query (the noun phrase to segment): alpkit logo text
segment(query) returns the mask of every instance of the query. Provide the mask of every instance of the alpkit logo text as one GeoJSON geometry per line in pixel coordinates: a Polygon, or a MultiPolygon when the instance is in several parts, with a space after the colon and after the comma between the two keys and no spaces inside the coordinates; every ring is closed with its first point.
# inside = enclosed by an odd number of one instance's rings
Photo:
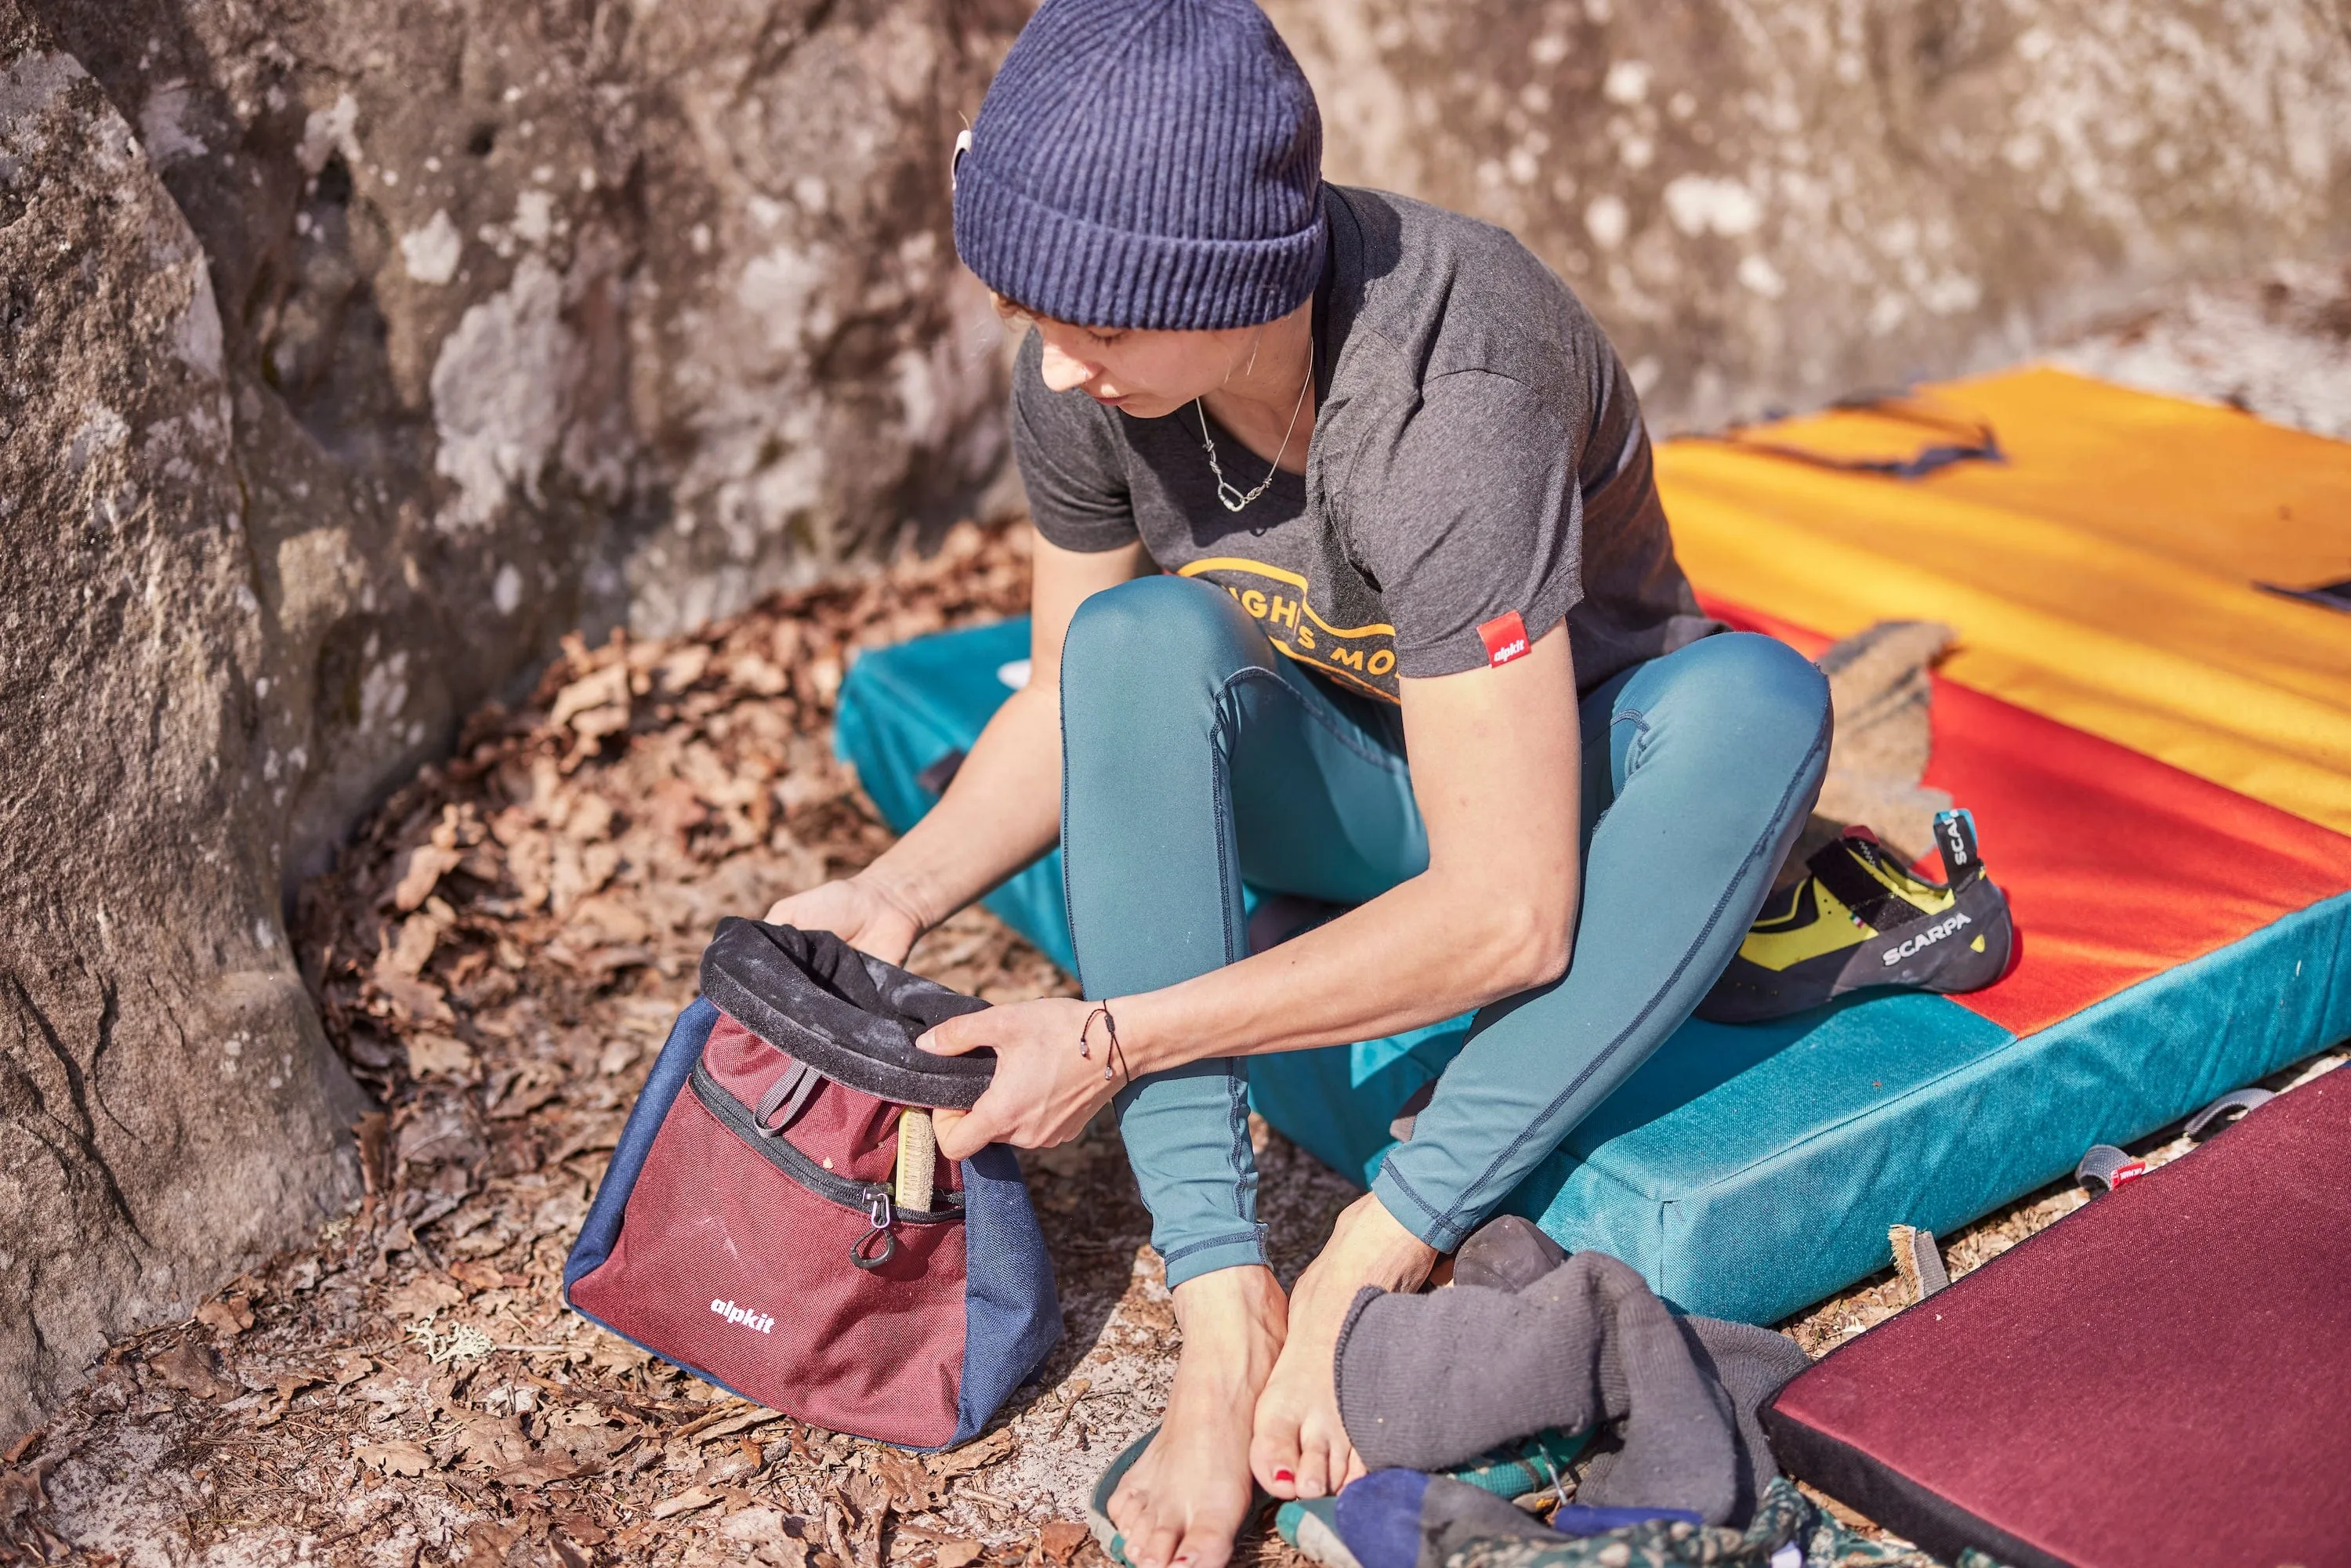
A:
{"type": "Polygon", "coordinates": [[[724,1316],[731,1322],[762,1333],[770,1333],[775,1320],[772,1316],[726,1300],[714,1300],[710,1304],[710,1309],[714,1313],[724,1316]]]}
{"type": "Polygon", "coordinates": [[[1489,654],[1489,667],[1499,666],[1526,653],[1529,650],[1529,641],[1520,614],[1513,611],[1482,623],[1477,629],[1489,654]]]}
{"type": "Polygon", "coordinates": [[[1889,967],[1921,951],[1926,947],[1971,923],[1964,913],[1955,911],[1949,917],[1897,945],[1882,955],[1882,964],[1889,967]]]}

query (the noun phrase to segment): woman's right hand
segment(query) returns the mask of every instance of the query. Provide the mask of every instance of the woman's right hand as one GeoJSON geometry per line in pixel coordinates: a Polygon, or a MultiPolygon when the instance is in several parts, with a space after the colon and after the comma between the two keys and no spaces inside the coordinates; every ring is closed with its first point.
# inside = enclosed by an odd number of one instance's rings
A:
{"type": "Polygon", "coordinates": [[[926,928],[910,907],[867,874],[830,882],[778,901],[764,916],[768,923],[831,932],[860,950],[894,965],[904,965],[914,944],[926,928]]]}

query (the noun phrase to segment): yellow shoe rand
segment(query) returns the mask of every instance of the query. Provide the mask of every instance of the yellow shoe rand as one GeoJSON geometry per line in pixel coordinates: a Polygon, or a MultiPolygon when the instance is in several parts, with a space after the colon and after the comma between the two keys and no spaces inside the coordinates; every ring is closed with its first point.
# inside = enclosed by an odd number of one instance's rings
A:
{"type": "MultiPolygon", "coordinates": [[[[1880,935],[1813,875],[1786,890],[1784,905],[1776,910],[1769,905],[1759,915],[1739,949],[1740,958],[1776,974],[1812,959],[1855,946],[1880,935]]],[[[1949,910],[1958,902],[1954,892],[1918,880],[1889,863],[1848,852],[1852,860],[1891,893],[1931,917],[1949,910]]]]}

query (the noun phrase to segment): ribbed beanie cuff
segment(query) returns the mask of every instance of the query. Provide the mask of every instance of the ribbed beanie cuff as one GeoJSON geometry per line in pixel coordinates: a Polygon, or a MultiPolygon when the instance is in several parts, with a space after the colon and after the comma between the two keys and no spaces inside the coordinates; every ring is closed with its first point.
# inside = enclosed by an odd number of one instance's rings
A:
{"type": "Polygon", "coordinates": [[[1056,319],[1083,326],[1153,329],[1217,329],[1258,325],[1288,314],[1311,296],[1322,268],[1328,228],[1320,219],[1307,230],[1266,239],[1222,240],[1139,233],[1107,227],[1032,201],[967,162],[954,202],[958,252],[980,280],[1025,308],[1056,319]]]}
{"type": "Polygon", "coordinates": [[[1321,125],[1311,89],[1271,25],[1249,0],[1045,0],[1018,39],[987,94],[956,176],[954,206],[956,246],[964,263],[989,287],[1032,312],[1085,326],[1153,329],[1217,329],[1259,325],[1302,305],[1320,280],[1327,241],[1320,180],[1321,125]]]}

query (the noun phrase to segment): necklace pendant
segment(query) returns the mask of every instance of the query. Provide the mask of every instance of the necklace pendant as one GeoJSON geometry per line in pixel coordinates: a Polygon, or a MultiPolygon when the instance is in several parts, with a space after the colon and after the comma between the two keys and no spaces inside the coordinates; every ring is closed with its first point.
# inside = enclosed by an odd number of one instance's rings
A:
{"type": "Polygon", "coordinates": [[[1256,497],[1240,490],[1228,480],[1218,476],[1216,482],[1217,497],[1220,503],[1228,512],[1238,514],[1256,497]]]}

